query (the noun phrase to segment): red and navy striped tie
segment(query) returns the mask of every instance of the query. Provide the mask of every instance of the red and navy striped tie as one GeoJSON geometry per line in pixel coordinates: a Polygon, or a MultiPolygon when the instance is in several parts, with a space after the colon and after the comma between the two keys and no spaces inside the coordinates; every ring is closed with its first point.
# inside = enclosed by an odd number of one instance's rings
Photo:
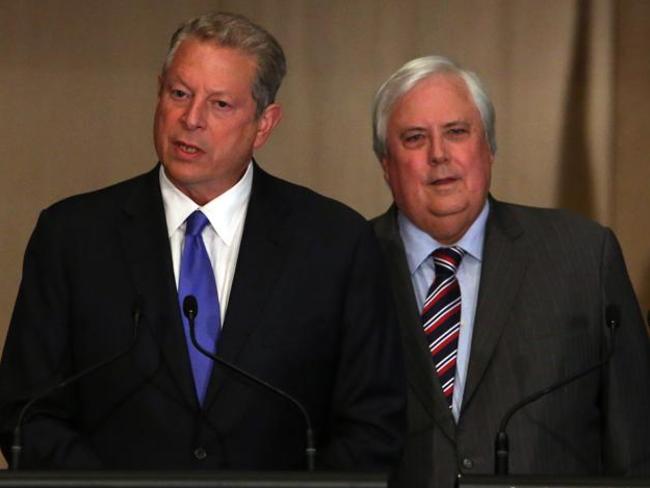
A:
{"type": "Polygon", "coordinates": [[[443,247],[435,250],[432,254],[435,267],[435,279],[428,292],[422,311],[421,318],[424,330],[427,337],[434,366],[440,380],[443,392],[448,401],[450,408],[452,403],[461,313],[461,293],[458,281],[456,277],[456,272],[465,253],[460,247],[443,247]]]}

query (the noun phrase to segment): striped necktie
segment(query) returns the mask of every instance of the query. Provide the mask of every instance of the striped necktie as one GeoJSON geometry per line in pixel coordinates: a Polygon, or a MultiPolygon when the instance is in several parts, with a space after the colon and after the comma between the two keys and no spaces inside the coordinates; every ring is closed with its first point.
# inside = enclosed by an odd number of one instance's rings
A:
{"type": "Polygon", "coordinates": [[[428,340],[430,353],[445,396],[450,407],[452,403],[456,368],[456,360],[460,327],[461,309],[461,293],[458,281],[456,277],[456,272],[465,253],[460,247],[442,247],[437,249],[432,253],[435,269],[435,278],[428,292],[421,315],[422,324],[428,340]]]}

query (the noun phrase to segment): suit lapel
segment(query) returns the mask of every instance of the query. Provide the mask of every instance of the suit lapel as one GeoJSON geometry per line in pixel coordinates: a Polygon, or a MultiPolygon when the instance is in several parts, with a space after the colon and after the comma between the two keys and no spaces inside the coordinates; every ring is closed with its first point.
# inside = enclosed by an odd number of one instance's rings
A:
{"type": "Polygon", "coordinates": [[[197,404],[179,309],[163,204],[159,186],[158,167],[144,176],[133,186],[133,190],[124,203],[123,221],[119,227],[125,256],[137,290],[141,297],[145,323],[150,329],[161,350],[169,370],[183,397],[195,408],[197,404]]]}
{"type": "Polygon", "coordinates": [[[448,437],[454,440],[454,420],[442,391],[438,377],[435,375],[426,337],[420,323],[420,318],[402,241],[398,229],[396,208],[394,204],[387,212],[375,221],[375,230],[378,237],[388,264],[391,277],[392,287],[401,329],[405,352],[405,359],[409,381],[413,390],[423,404],[425,408],[448,437]]]}
{"type": "Polygon", "coordinates": [[[482,270],[481,275],[468,372],[463,400],[463,409],[469,404],[481,380],[492,357],[514,303],[526,269],[528,255],[522,229],[512,211],[507,205],[491,199],[490,203],[491,207],[486,229],[482,270]]]}
{"type": "MultiPolygon", "coordinates": [[[[284,266],[288,253],[288,247],[282,243],[291,230],[284,226],[291,207],[277,195],[275,179],[255,165],[253,184],[227,310],[218,346],[218,355],[231,363],[236,363],[250,336],[259,328],[264,326],[264,310],[270,292],[284,266]]],[[[207,392],[206,405],[210,406],[226,381],[223,375],[213,375],[207,392]]]]}

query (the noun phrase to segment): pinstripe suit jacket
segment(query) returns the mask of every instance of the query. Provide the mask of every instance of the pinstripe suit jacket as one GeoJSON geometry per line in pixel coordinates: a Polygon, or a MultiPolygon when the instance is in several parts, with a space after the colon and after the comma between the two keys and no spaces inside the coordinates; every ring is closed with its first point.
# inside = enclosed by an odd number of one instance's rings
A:
{"type": "Polygon", "coordinates": [[[525,474],[650,474],[650,349],[645,326],[628,277],[618,242],[610,230],[564,211],[532,208],[492,201],[487,224],[477,310],[466,386],[459,422],[455,424],[434,373],[421,325],[396,219],[397,212],[394,206],[372,222],[389,266],[402,333],[409,387],[408,407],[409,433],[401,465],[393,480],[394,486],[413,488],[423,487],[452,488],[457,475],[492,473],[494,468],[493,443],[500,420],[508,408],[525,396],[602,360],[610,342],[604,323],[604,308],[611,303],[621,307],[621,326],[617,332],[614,357],[607,366],[529,405],[513,417],[507,430],[510,437],[510,472],[525,474]]]}

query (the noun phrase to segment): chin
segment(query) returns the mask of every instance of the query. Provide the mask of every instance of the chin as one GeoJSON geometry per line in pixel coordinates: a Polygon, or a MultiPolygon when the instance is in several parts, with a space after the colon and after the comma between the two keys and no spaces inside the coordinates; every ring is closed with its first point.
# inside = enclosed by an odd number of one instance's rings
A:
{"type": "Polygon", "coordinates": [[[200,180],[201,178],[197,171],[197,168],[190,164],[184,163],[163,163],[166,174],[171,181],[186,184],[190,184],[200,180]]]}
{"type": "Polygon", "coordinates": [[[444,202],[440,202],[429,204],[428,209],[429,213],[437,217],[443,217],[452,216],[456,214],[464,212],[468,209],[469,205],[466,201],[446,201],[444,202]]]}

